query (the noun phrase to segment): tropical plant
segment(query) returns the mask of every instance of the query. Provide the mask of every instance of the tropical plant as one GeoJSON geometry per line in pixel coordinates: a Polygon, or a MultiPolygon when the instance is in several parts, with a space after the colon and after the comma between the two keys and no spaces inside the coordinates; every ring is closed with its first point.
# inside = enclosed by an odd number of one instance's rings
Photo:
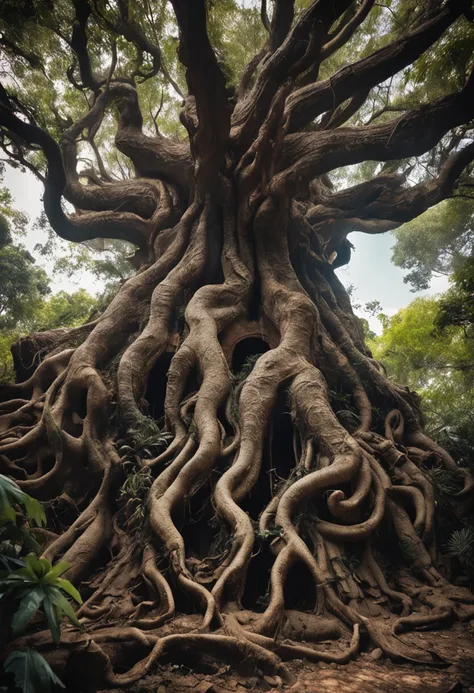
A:
{"type": "MultiPolygon", "coordinates": [[[[10,654],[5,661],[4,666],[5,672],[13,676],[17,688],[23,693],[51,693],[56,690],[56,687],[65,688],[64,684],[61,681],[55,674],[45,659],[38,653],[30,649],[26,649],[21,651],[15,651],[10,654]]],[[[0,691],[5,691],[5,693],[10,693],[10,689],[0,687],[0,691]]]]}
{"type": "Polygon", "coordinates": [[[72,597],[75,601],[81,604],[82,600],[77,590],[70,581],[60,576],[70,567],[66,561],[60,561],[54,566],[46,559],[37,557],[33,555],[27,555],[24,560],[24,567],[9,571],[6,575],[0,575],[0,588],[2,596],[0,600],[9,600],[9,606],[14,605],[15,613],[12,620],[12,633],[15,637],[23,632],[40,607],[43,609],[55,643],[60,643],[60,624],[64,615],[79,628],[80,624],[71,605],[65,595],[72,597]]]}
{"type": "Polygon", "coordinates": [[[469,568],[474,569],[474,526],[467,526],[465,527],[454,531],[451,536],[445,547],[445,555],[456,558],[461,563],[467,565],[469,568]]]}
{"type": "MultiPolygon", "coordinates": [[[[16,483],[4,475],[0,475],[0,581],[0,643],[4,644],[23,633],[39,610],[43,612],[55,643],[60,643],[60,625],[64,615],[77,627],[82,627],[67,597],[72,597],[78,604],[82,603],[79,593],[69,580],[61,577],[67,570],[70,564],[61,560],[54,566],[46,559],[37,557],[41,547],[32,534],[30,523],[40,526],[46,523],[46,516],[40,503],[21,490],[16,483]],[[24,514],[18,511],[24,508],[24,514]]],[[[31,650],[12,651],[4,661],[4,671],[14,676],[17,687],[25,693],[48,693],[56,685],[64,687],[42,656],[31,650]]]]}

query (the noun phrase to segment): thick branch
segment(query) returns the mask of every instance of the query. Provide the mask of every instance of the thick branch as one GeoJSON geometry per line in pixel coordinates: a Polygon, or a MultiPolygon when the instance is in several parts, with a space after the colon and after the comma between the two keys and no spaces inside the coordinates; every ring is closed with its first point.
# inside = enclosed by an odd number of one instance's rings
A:
{"type": "Polygon", "coordinates": [[[294,79],[313,64],[327,36],[327,32],[332,24],[347,8],[351,4],[351,0],[320,0],[312,3],[308,9],[304,11],[284,42],[267,61],[261,71],[253,88],[235,110],[232,121],[232,138],[245,148],[249,145],[253,135],[267,114],[269,104],[283,82],[288,79],[294,79]]]}
{"type": "Polygon", "coordinates": [[[334,109],[359,90],[371,88],[387,79],[413,62],[438,40],[449,27],[462,13],[464,3],[451,0],[435,17],[407,36],[340,70],[329,79],[309,85],[297,91],[287,100],[287,114],[290,120],[289,131],[294,132],[301,129],[325,111],[334,109]]]}
{"type": "Polygon", "coordinates": [[[82,82],[82,87],[88,88],[92,91],[97,91],[101,84],[97,77],[93,73],[87,46],[88,42],[87,31],[86,32],[88,20],[92,12],[91,8],[87,0],[74,0],[74,4],[76,15],[76,20],[73,25],[73,29],[70,44],[76,55],[78,60],[80,74],[82,82]]]}
{"type": "Polygon", "coordinates": [[[341,220],[341,224],[336,224],[337,232],[345,234],[350,231],[362,231],[368,233],[383,233],[415,218],[450,195],[463,171],[474,160],[474,141],[461,150],[452,154],[442,167],[437,177],[410,188],[401,188],[402,178],[394,176],[381,176],[371,181],[328,196],[323,193],[319,198],[325,202],[311,207],[306,214],[306,219],[312,223],[341,220]]]}
{"type": "Polygon", "coordinates": [[[294,15],[294,0],[276,0],[274,4],[274,9],[270,29],[270,50],[273,52],[281,45],[290,31],[294,15]]]}
{"type": "Polygon", "coordinates": [[[300,189],[302,183],[339,167],[358,163],[366,160],[385,161],[421,155],[436,145],[449,130],[468,121],[474,117],[474,77],[472,73],[463,91],[442,98],[413,110],[384,125],[358,128],[342,128],[331,131],[288,135],[285,139],[282,161],[282,172],[273,179],[272,185],[273,191],[292,190],[300,189]]]}
{"type": "Polygon", "coordinates": [[[180,61],[186,68],[186,76],[189,93],[195,100],[198,122],[196,132],[190,132],[192,152],[196,162],[196,174],[198,181],[207,189],[223,165],[229,136],[231,107],[229,101],[225,78],[209,40],[206,24],[206,6],[204,0],[194,0],[190,3],[185,0],[172,0],[179,28],[180,37],[179,54],[180,61]]]}
{"type": "Polygon", "coordinates": [[[142,247],[146,245],[147,233],[147,223],[135,215],[131,214],[108,212],[86,215],[73,220],[66,215],[62,209],[61,199],[67,183],[65,171],[59,146],[48,133],[37,126],[23,121],[10,110],[6,93],[2,88],[0,95],[0,124],[8,130],[16,134],[29,144],[39,145],[45,154],[48,164],[48,172],[46,177],[43,201],[45,212],[51,225],[58,235],[67,240],[79,242],[99,237],[119,238],[136,244],[142,247]]]}
{"type": "Polygon", "coordinates": [[[186,143],[162,137],[148,137],[142,131],[143,120],[139,106],[137,92],[132,86],[124,84],[116,84],[109,87],[119,98],[117,105],[120,116],[115,141],[117,148],[133,162],[138,176],[144,178],[151,178],[155,177],[177,184],[185,189],[189,186],[192,162],[189,147],[186,143]]]}
{"type": "Polygon", "coordinates": [[[158,189],[156,184],[145,181],[138,181],[134,180],[104,183],[84,186],[80,182],[77,170],[77,140],[87,128],[89,132],[89,141],[93,145],[93,133],[97,130],[104,115],[106,107],[116,93],[121,91],[121,87],[112,85],[98,96],[92,108],[80,119],[66,130],[61,138],[60,143],[67,179],[67,183],[64,193],[65,198],[78,208],[94,211],[111,211],[132,212],[146,218],[151,217],[157,206],[159,199],[158,189]]]}

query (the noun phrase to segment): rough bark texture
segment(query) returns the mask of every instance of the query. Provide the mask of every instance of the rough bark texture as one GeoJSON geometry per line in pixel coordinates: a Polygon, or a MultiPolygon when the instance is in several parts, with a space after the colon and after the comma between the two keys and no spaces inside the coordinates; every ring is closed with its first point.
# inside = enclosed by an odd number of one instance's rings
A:
{"type": "MultiPolygon", "coordinates": [[[[4,90],[0,95],[0,124],[5,132],[43,149],[48,161],[44,202],[49,221],[60,236],[78,241],[99,237],[126,239],[137,244],[139,269],[92,325],[33,336],[23,343],[23,353],[42,358],[28,379],[0,390],[0,472],[12,475],[23,490],[47,503],[51,532],[43,553],[49,560],[66,559],[71,565],[67,577],[80,586],[86,600],[79,613],[86,631],[64,627],[61,647],[54,650],[47,631],[35,632],[21,640],[47,654],[66,677],[76,661],[88,663],[92,689],[128,686],[147,675],[162,658],[177,656],[203,662],[210,656],[238,665],[250,659],[260,670],[292,681],[284,662],[293,659],[345,664],[370,645],[394,660],[436,663],[430,653],[403,641],[406,631],[436,627],[472,617],[474,596],[446,580],[436,538],[436,508],[427,466],[442,465],[461,478],[460,504],[472,494],[473,478],[424,433],[417,397],[388,379],[365,345],[360,324],[334,268],[351,256],[346,234],[355,229],[378,234],[412,218],[447,196],[474,155],[473,144],[447,155],[437,177],[409,189],[399,176],[385,174],[346,190],[334,190],[327,176],[331,169],[369,159],[384,161],[423,154],[454,128],[474,118],[473,76],[468,76],[464,89],[384,122],[360,128],[344,126],[374,86],[417,58],[460,16],[469,3],[449,2],[407,37],[340,71],[329,82],[317,81],[318,65],[348,40],[374,4],[366,1],[357,10],[349,0],[318,0],[293,22],[293,3],[277,1],[272,23],[261,9],[269,34],[268,45],[250,65],[235,94],[228,88],[207,36],[204,0],[173,0],[189,91],[181,113],[189,143],[144,135],[134,80],[95,77],[87,57],[87,2],[76,2],[78,17],[73,36],[83,86],[94,93],[93,105],[84,118],[66,129],[59,144],[25,117],[4,90]],[[137,179],[122,182],[100,179],[83,186],[77,173],[77,140],[85,128],[94,131],[112,100],[120,110],[115,145],[134,163],[137,179]],[[83,212],[69,218],[60,206],[63,195],[83,212]],[[237,359],[239,335],[248,337],[237,359]]],[[[159,70],[159,50],[147,45],[124,15],[114,30],[152,54],[159,70]]]]}

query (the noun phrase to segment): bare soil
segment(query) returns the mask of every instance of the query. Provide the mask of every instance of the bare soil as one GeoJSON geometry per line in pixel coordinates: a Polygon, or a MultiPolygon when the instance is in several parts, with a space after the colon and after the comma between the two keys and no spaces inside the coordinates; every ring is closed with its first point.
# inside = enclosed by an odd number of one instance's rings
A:
{"type": "MultiPolygon", "coordinates": [[[[394,663],[384,657],[377,658],[380,653],[376,650],[361,652],[357,660],[345,665],[320,663],[316,664],[301,659],[286,663],[295,677],[294,685],[287,687],[278,676],[267,676],[256,670],[250,676],[248,671],[236,672],[227,666],[215,665],[215,671],[206,673],[191,672],[186,666],[175,664],[160,666],[156,672],[127,689],[131,693],[241,693],[285,690],[294,693],[393,693],[474,693],[474,625],[455,624],[453,628],[445,631],[406,634],[402,637],[404,642],[424,647],[439,657],[439,666],[419,666],[406,663],[394,663]]],[[[97,693],[121,693],[122,689],[106,689],[97,693]]],[[[208,661],[208,667],[212,670],[212,663],[208,661]]],[[[341,642],[341,648],[346,646],[341,642]]]]}

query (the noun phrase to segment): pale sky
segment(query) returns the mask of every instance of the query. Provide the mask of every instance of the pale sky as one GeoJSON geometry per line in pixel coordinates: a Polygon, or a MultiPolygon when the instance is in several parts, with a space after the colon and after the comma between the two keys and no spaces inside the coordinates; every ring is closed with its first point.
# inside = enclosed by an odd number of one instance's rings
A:
{"type": "MultiPolygon", "coordinates": [[[[444,277],[435,278],[432,282],[429,291],[412,293],[408,285],[403,282],[404,272],[391,262],[391,248],[394,242],[393,234],[370,235],[362,233],[352,233],[349,238],[355,247],[350,264],[337,271],[344,285],[352,284],[354,288],[354,298],[357,303],[364,304],[375,299],[379,301],[385,313],[391,315],[407,305],[417,296],[437,294],[448,289],[448,280],[444,277]]],[[[32,229],[33,223],[42,210],[42,199],[43,185],[29,172],[22,173],[7,166],[4,181],[11,191],[14,198],[14,207],[27,213],[30,219],[28,233],[23,242],[31,252],[35,245],[46,241],[46,234],[32,229]]],[[[62,277],[53,282],[53,291],[61,290],[72,291],[85,287],[90,293],[101,291],[101,284],[92,276],[85,273],[70,279],[62,277]]],[[[377,319],[366,315],[373,330],[380,332],[380,324],[377,319]]],[[[39,259],[40,264],[51,274],[51,268],[39,259]]]]}

